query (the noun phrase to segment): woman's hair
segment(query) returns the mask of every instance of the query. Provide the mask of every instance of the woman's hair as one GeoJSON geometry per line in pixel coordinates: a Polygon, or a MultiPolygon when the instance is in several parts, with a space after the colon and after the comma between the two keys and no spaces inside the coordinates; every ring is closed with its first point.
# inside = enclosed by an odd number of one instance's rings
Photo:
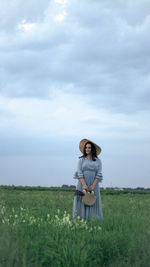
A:
{"type": "Polygon", "coordinates": [[[97,160],[94,158],[97,158],[96,152],[96,148],[94,144],[92,142],[88,141],[85,143],[83,154],[81,157],[78,158],[80,158],[84,157],[85,158],[87,156],[86,151],[86,145],[89,144],[91,145],[91,149],[92,159],[93,161],[97,160]]]}

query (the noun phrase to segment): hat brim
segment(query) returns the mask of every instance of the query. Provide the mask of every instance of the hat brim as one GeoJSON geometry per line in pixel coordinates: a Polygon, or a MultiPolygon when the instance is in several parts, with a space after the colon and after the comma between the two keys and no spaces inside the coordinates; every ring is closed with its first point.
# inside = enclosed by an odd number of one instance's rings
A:
{"type": "Polygon", "coordinates": [[[87,139],[83,139],[80,141],[79,148],[82,153],[84,153],[84,148],[86,143],[89,142],[93,143],[94,147],[95,145],[96,151],[96,155],[98,156],[101,152],[102,151],[101,147],[100,147],[92,141],[87,139]]]}

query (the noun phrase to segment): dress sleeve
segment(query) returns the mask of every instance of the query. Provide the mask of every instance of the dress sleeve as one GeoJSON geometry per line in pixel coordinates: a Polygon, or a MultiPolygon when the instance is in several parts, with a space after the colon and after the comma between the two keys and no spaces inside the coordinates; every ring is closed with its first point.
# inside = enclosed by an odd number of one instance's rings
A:
{"type": "Polygon", "coordinates": [[[103,178],[102,171],[102,163],[100,159],[98,157],[99,166],[98,167],[98,171],[97,169],[95,178],[99,179],[99,182],[102,182],[103,178]]]}
{"type": "Polygon", "coordinates": [[[77,168],[78,179],[83,178],[84,177],[82,169],[82,160],[84,159],[80,158],[78,161],[77,168]]]}

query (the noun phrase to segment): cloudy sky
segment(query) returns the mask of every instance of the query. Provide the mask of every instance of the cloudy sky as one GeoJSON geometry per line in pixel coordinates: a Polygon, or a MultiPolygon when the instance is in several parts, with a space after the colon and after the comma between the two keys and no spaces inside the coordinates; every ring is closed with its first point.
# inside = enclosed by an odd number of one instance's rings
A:
{"type": "Polygon", "coordinates": [[[139,187],[150,187],[150,166],[149,162],[150,156],[150,39],[149,31],[150,27],[150,0],[125,0],[84,0],[80,1],[70,0],[32,0],[28,1],[18,0],[0,0],[0,184],[7,185],[26,185],[59,186],[63,184],[76,185],[73,175],[76,169],[78,158],[81,154],[79,150],[79,143],[82,138],[88,138],[101,146],[102,150],[101,158],[103,169],[103,182],[100,186],[139,187]]]}

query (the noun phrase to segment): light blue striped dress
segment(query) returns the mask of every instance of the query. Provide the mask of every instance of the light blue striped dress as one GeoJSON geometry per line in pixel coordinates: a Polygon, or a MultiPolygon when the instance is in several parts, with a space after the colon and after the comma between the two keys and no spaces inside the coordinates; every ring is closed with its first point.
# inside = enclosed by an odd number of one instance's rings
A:
{"type": "Polygon", "coordinates": [[[82,157],[84,158],[79,158],[77,167],[77,171],[75,172],[74,179],[78,179],[78,183],[77,184],[76,189],[83,192],[83,188],[82,184],[79,179],[83,177],[84,178],[87,185],[89,187],[91,186],[95,178],[98,178],[99,180],[94,189],[94,193],[96,196],[96,201],[94,205],[93,206],[89,206],[85,205],[82,202],[82,196],[76,195],[74,196],[73,207],[73,217],[81,216],[80,217],[80,219],[85,219],[89,220],[90,218],[94,216],[95,217],[103,220],[104,219],[102,209],[101,197],[100,192],[99,182],[101,182],[103,178],[102,173],[102,165],[101,161],[97,156],[96,161],[91,160],[86,157],[82,157]]]}

